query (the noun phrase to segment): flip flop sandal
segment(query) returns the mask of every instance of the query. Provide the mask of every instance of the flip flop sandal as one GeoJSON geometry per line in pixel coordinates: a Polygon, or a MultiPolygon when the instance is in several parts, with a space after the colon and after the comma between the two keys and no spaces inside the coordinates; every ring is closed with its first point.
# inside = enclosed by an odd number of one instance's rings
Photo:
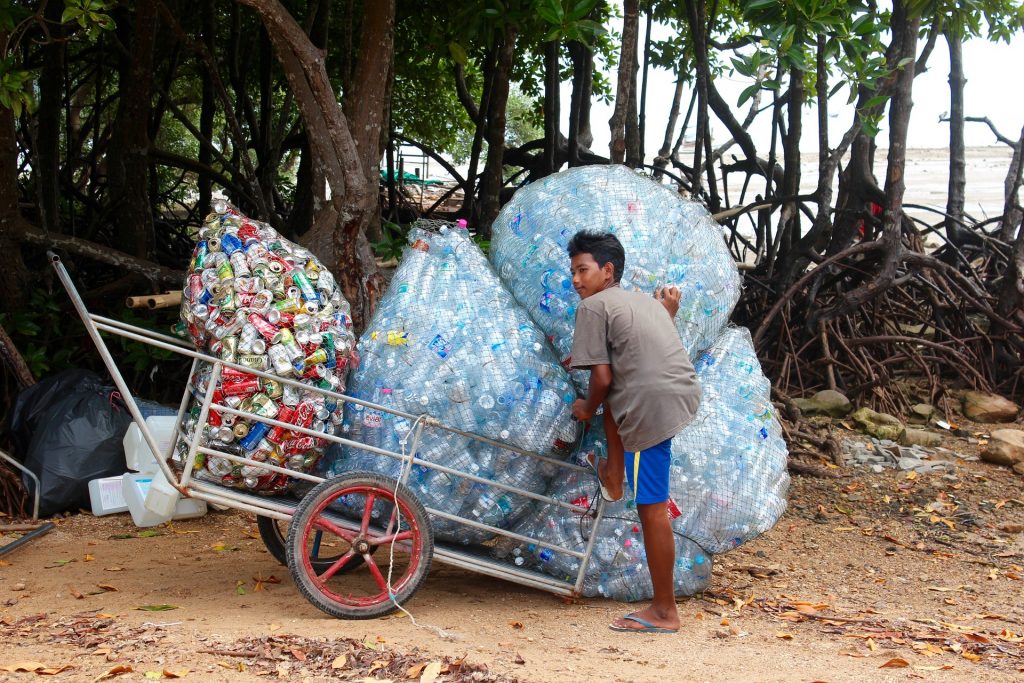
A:
{"type": "Polygon", "coordinates": [[[610,630],[618,632],[658,633],[666,633],[670,634],[677,633],[678,629],[672,629],[656,626],[649,622],[637,616],[630,614],[622,617],[622,619],[634,622],[640,624],[642,628],[637,628],[617,626],[613,624],[608,625],[610,630]]]}
{"type": "Polygon", "coordinates": [[[586,459],[598,480],[600,490],[600,494],[603,500],[610,503],[617,502],[623,497],[613,498],[608,491],[600,478],[597,459],[596,457],[592,459],[589,454],[586,459]]]}

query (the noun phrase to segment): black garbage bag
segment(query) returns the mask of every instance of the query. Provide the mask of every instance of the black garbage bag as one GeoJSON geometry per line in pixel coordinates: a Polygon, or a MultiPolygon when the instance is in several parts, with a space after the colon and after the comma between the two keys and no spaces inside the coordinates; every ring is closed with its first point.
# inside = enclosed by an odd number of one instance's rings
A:
{"type": "MultiPolygon", "coordinates": [[[[92,479],[122,474],[127,470],[122,442],[132,418],[116,390],[102,385],[97,378],[97,382],[82,381],[72,392],[59,397],[35,418],[36,426],[23,464],[40,478],[40,516],[49,516],[63,511],[89,507],[88,482],[92,479]]],[[[33,481],[24,476],[25,489],[32,491],[33,481]]]]}
{"type": "Polygon", "coordinates": [[[40,418],[57,402],[73,393],[100,390],[104,386],[101,378],[94,372],[83,369],[67,369],[40,381],[19,393],[6,420],[5,431],[9,432],[12,442],[14,458],[24,460],[33,437],[40,425],[40,418]]]}

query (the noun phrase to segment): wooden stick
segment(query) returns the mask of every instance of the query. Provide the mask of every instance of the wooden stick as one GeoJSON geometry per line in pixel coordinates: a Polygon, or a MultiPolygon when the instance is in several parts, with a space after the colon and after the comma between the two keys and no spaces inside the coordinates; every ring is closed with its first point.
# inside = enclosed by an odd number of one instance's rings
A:
{"type": "Polygon", "coordinates": [[[169,291],[163,294],[146,295],[126,297],[126,306],[130,308],[144,308],[153,309],[173,307],[180,305],[182,297],[182,293],[179,289],[178,291],[169,291]]]}
{"type": "Polygon", "coordinates": [[[260,653],[253,651],[234,651],[218,649],[203,649],[198,651],[199,653],[210,654],[220,656],[243,657],[257,657],[260,653]]]}

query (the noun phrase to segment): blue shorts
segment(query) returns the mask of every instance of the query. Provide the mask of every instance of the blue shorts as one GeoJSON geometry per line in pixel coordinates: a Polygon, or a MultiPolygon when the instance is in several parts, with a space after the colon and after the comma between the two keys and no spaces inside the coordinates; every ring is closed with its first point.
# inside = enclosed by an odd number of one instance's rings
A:
{"type": "Polygon", "coordinates": [[[669,498],[669,477],[671,458],[671,438],[645,450],[625,453],[625,466],[628,483],[634,492],[635,502],[639,504],[653,504],[666,502],[669,498]]]}

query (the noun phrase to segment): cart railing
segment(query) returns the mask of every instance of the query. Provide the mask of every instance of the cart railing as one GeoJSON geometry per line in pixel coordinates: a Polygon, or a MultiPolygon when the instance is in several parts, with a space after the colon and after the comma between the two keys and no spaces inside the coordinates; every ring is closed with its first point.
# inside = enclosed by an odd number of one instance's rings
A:
{"type": "MultiPolygon", "coordinates": [[[[284,428],[294,432],[398,460],[402,463],[400,482],[407,483],[414,464],[556,506],[576,515],[590,515],[591,509],[415,457],[423,429],[437,429],[507,450],[566,470],[589,472],[587,468],[531,451],[475,433],[452,428],[425,414],[417,415],[238,364],[202,352],[180,339],[89,312],[59,257],[49,251],[51,263],[151,451],[156,454],[161,473],[182,495],[286,521],[290,519],[295,503],[268,496],[258,496],[193,477],[197,453],[264,469],[314,483],[324,482],[323,477],[281,467],[201,445],[203,430],[211,410],[284,428]],[[415,427],[409,449],[399,452],[379,448],[340,436],[316,431],[214,402],[214,392],[224,368],[231,368],[254,376],[297,387],[343,403],[350,403],[413,421],[415,427]],[[165,452],[159,447],[102,336],[101,331],[168,351],[193,359],[188,383],[177,412],[175,435],[165,452]],[[197,424],[190,436],[183,427],[192,396],[202,396],[197,424]],[[180,458],[180,474],[172,466],[179,437],[189,444],[188,452],[180,458]],[[210,364],[212,369],[203,388],[195,383],[200,362],[210,364]]],[[[580,593],[597,534],[592,532],[583,551],[556,545],[498,527],[426,507],[427,512],[432,516],[566,554],[580,559],[578,572],[573,583],[547,577],[503,563],[438,545],[434,554],[441,560],[471,570],[564,594],[580,593]]],[[[597,530],[603,515],[603,502],[599,497],[592,529],[597,530]]]]}

